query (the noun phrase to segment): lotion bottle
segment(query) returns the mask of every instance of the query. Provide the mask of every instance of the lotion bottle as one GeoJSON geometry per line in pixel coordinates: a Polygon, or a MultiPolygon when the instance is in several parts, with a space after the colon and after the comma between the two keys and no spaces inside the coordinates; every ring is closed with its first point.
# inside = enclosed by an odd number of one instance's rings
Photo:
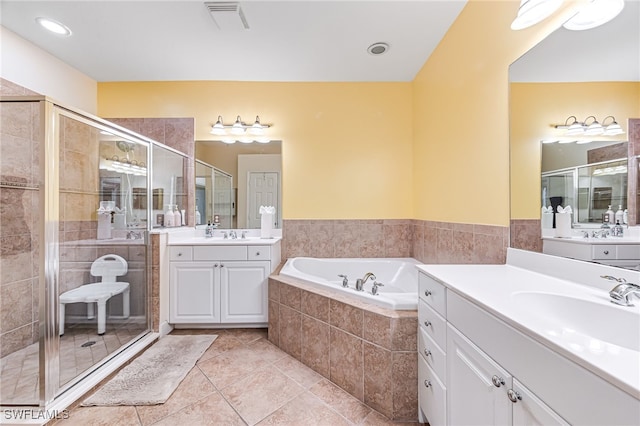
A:
{"type": "Polygon", "coordinates": [[[619,207],[615,214],[615,219],[616,223],[621,224],[625,223],[624,222],[623,217],[624,217],[624,213],[620,204],[619,207]]]}
{"type": "Polygon", "coordinates": [[[164,226],[167,227],[172,227],[176,226],[174,221],[175,217],[173,212],[172,209],[172,205],[168,205],[168,207],[165,213],[164,220],[164,226]]]}
{"type": "Polygon", "coordinates": [[[611,225],[615,224],[615,215],[612,209],[610,204],[608,207],[608,209],[605,214],[605,219],[604,221],[611,225]]]}

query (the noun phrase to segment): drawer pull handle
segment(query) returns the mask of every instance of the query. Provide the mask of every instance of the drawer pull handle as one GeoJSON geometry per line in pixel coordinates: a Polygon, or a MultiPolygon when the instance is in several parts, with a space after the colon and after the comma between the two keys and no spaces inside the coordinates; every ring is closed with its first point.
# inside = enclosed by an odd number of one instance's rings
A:
{"type": "Polygon", "coordinates": [[[433,293],[432,292],[428,290],[425,290],[424,294],[428,297],[429,296],[433,293]]]}
{"type": "Polygon", "coordinates": [[[430,321],[426,321],[425,320],[424,325],[427,327],[431,326],[431,322],[430,321]]]}
{"type": "Polygon", "coordinates": [[[260,252],[258,252],[260,251],[256,252],[255,256],[256,254],[256,256],[260,256],[260,252]]]}
{"type": "Polygon", "coordinates": [[[223,266],[224,268],[224,264],[220,264],[221,269],[223,266]]]}
{"type": "Polygon", "coordinates": [[[178,257],[181,257],[182,255],[182,254],[180,251],[178,254],[178,257]]]}
{"type": "Polygon", "coordinates": [[[505,383],[504,379],[496,375],[493,375],[492,378],[492,382],[494,386],[499,388],[500,386],[505,384],[505,383]]]}
{"type": "Polygon", "coordinates": [[[609,253],[608,249],[607,251],[606,249],[604,252],[605,255],[608,255],[609,253]]]}
{"type": "Polygon", "coordinates": [[[426,357],[433,355],[430,353],[432,352],[426,349],[424,349],[424,353],[426,357]]]}
{"type": "Polygon", "coordinates": [[[522,400],[522,398],[520,394],[512,389],[510,389],[507,391],[507,395],[510,401],[514,403],[516,403],[520,400],[522,400]]]}
{"type": "Polygon", "coordinates": [[[431,382],[429,380],[425,379],[424,382],[424,386],[428,388],[431,387],[431,382]]]}
{"type": "Polygon", "coordinates": [[[216,262],[216,264],[214,264],[214,267],[217,268],[219,266],[216,262]]]}

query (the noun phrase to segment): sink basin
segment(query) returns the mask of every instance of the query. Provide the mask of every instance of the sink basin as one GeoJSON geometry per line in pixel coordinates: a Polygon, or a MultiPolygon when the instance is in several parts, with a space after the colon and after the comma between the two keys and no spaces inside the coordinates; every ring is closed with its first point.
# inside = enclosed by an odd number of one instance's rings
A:
{"type": "Polygon", "coordinates": [[[604,342],[636,351],[640,351],[640,311],[637,306],[631,307],[622,307],[609,302],[605,298],[601,301],[584,299],[567,295],[539,292],[518,292],[511,295],[514,301],[525,315],[529,313],[535,315],[534,319],[542,326],[549,335],[568,339],[568,341],[586,343],[589,350],[598,350],[600,343],[604,342]]]}

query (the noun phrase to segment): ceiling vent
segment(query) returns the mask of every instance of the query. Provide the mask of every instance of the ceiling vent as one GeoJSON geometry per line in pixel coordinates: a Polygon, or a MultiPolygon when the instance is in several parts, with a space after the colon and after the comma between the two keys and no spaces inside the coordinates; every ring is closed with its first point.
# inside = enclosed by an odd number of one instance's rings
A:
{"type": "Polygon", "coordinates": [[[204,2],[205,6],[211,15],[218,28],[221,30],[249,30],[249,25],[246,19],[239,3],[237,2],[204,2]]]}

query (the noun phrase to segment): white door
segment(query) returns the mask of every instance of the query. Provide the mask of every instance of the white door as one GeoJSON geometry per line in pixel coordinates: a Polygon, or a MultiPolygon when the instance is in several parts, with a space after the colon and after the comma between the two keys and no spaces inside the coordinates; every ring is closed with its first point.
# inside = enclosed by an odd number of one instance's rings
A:
{"type": "Polygon", "coordinates": [[[221,322],[226,323],[266,323],[268,319],[268,290],[267,283],[270,267],[270,261],[250,261],[246,262],[221,262],[220,273],[221,295],[221,322]]]}
{"type": "Polygon", "coordinates": [[[214,263],[204,262],[171,262],[170,267],[170,323],[220,323],[220,287],[216,277],[218,271],[214,263]]]}
{"type": "Polygon", "coordinates": [[[512,382],[512,376],[502,368],[454,328],[449,326],[447,331],[447,360],[448,382],[447,387],[448,417],[450,425],[510,425],[512,418],[512,404],[507,396],[507,391],[510,387],[512,382]]]}
{"type": "Polygon", "coordinates": [[[512,395],[515,399],[513,406],[513,424],[517,426],[548,426],[561,425],[568,426],[569,424],[517,380],[513,378],[512,395]]]}
{"type": "Polygon", "coordinates": [[[278,219],[282,213],[278,211],[279,191],[279,173],[275,172],[249,172],[247,184],[248,186],[247,191],[248,203],[247,210],[247,228],[261,228],[261,217],[259,213],[260,206],[276,206],[276,211],[273,227],[278,229],[278,219]]]}

